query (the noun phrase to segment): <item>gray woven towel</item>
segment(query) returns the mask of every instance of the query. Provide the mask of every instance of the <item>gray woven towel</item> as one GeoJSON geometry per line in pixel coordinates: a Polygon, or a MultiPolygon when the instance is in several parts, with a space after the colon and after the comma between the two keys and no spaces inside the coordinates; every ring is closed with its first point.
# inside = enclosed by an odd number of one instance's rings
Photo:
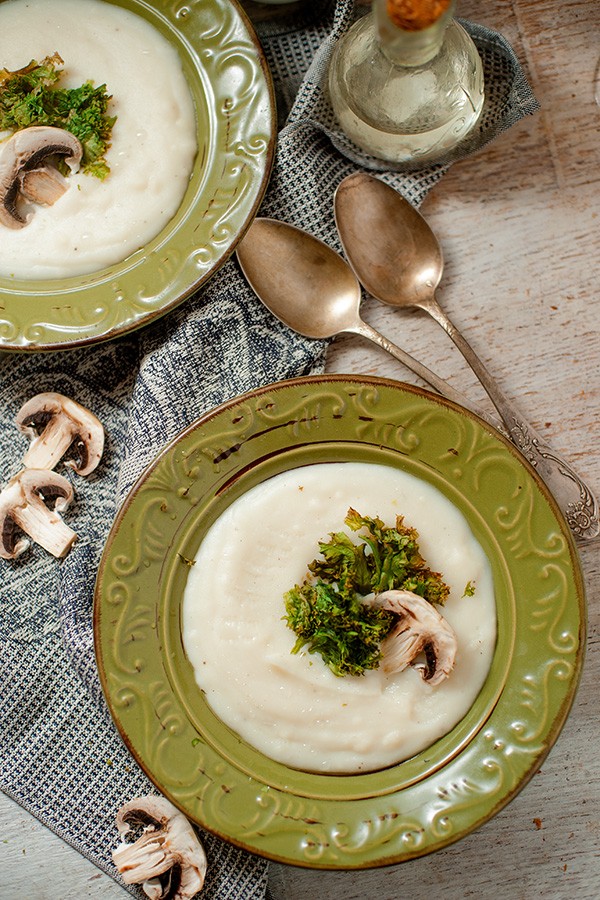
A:
{"type": "MultiPolygon", "coordinates": [[[[113,518],[127,491],[161,447],[206,410],[236,395],[269,382],[323,371],[326,343],[301,339],[275,320],[259,304],[239,273],[235,260],[230,260],[205,288],[170,315],[133,336],[93,347],[51,354],[0,355],[0,480],[4,484],[19,468],[26,441],[18,435],[12,421],[24,400],[41,391],[59,391],[90,407],[106,426],[107,446],[100,468],[89,480],[77,479],[75,503],[67,520],[81,537],[68,557],[59,563],[36,546],[16,562],[0,561],[0,787],[74,847],[116,878],[110,851],[118,843],[113,818],[120,805],[134,796],[156,791],[122,743],[112,723],[101,692],[93,654],[92,597],[97,565],[113,518]]],[[[361,165],[386,173],[382,176],[418,205],[447,169],[441,165],[402,175],[370,158],[361,157],[335,127],[323,83],[331,48],[355,17],[352,0],[307,4],[306,11],[261,28],[261,38],[273,76],[282,116],[290,114],[280,133],[272,180],[261,211],[308,229],[338,249],[331,200],[337,182],[361,165]]],[[[487,30],[469,26],[483,56],[489,100],[478,138],[479,146],[537,107],[517,61],[503,39],[487,30]]],[[[202,897],[236,900],[265,897],[268,864],[203,833],[210,868],[202,897]]]]}

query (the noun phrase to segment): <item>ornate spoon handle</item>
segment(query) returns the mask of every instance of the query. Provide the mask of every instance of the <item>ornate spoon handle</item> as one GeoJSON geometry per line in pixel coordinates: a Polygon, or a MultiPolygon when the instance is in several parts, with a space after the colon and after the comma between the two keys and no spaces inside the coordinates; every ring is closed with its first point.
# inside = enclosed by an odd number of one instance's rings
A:
{"type": "Polygon", "coordinates": [[[582,543],[597,538],[600,533],[600,520],[598,502],[590,489],[563,458],[549,447],[501,390],[493,377],[465,339],[435,301],[421,305],[444,329],[452,339],[478,378],[504,422],[510,438],[545,482],[555,497],[575,538],[582,543]]]}

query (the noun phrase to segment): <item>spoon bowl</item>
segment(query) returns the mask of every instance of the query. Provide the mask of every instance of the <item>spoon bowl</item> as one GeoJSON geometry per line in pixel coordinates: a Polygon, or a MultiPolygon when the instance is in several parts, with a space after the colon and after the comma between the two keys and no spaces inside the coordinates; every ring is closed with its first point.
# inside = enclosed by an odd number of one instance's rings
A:
{"type": "Polygon", "coordinates": [[[389,305],[399,307],[419,307],[429,310],[443,273],[443,254],[438,240],[426,221],[414,207],[391,187],[374,177],[358,173],[347,177],[341,182],[335,193],[335,219],[344,251],[355,273],[367,291],[375,298],[389,305]]]}
{"type": "Polygon", "coordinates": [[[306,232],[284,222],[270,218],[256,218],[237,249],[237,258],[244,275],[259,298],[275,317],[301,335],[315,339],[328,339],[343,333],[357,334],[375,343],[413,371],[424,381],[444,396],[486,418],[485,414],[428,368],[382,335],[360,318],[361,286],[352,270],[339,254],[323,242],[306,232]]]}
{"type": "Polygon", "coordinates": [[[306,337],[316,339],[332,338],[358,321],[358,312],[361,299],[360,285],[351,269],[341,257],[324,243],[295,227],[274,219],[256,218],[237,250],[238,260],[246,278],[264,304],[281,322],[306,337]]]}

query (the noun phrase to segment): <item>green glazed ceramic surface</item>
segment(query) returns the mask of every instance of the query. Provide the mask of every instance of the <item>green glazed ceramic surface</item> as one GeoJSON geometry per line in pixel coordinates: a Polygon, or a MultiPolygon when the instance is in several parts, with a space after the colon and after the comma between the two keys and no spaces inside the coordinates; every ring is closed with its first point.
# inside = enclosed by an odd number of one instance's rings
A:
{"type": "Polygon", "coordinates": [[[292,380],[245,395],[205,415],[165,448],[131,492],[111,531],[98,574],[95,601],[95,638],[99,671],[112,715],[133,755],[161,791],[196,822],[233,843],[270,858],[299,865],[324,868],[360,868],[403,861],[439,849],[470,832],[500,810],[532,776],[558,736],[572,702],[580,675],[585,637],[585,601],[581,574],[570,532],[545,487],[510,444],[473,415],[425,391],[382,379],[334,375],[292,380]],[[492,564],[499,626],[497,644],[489,677],[468,715],[446,736],[410,760],[380,771],[363,775],[337,776],[304,773],[270,760],[244,742],[212,713],[196,683],[183,649],[180,628],[182,597],[191,562],[209,526],[233,500],[262,480],[290,468],[320,462],[349,460],[375,462],[402,469],[436,486],[462,511],[492,564]]]}
{"type": "Polygon", "coordinates": [[[148,323],[176,306],[207,280],[230,255],[255,213],[264,193],[272,164],[276,126],[271,80],[258,41],[245,15],[233,0],[153,0],[116,0],[115,4],[145,18],[178,49],[196,111],[198,151],[190,184],[177,214],[149,244],[120,263],[89,275],[53,280],[25,280],[0,277],[0,350],[25,351],[55,350],[112,338],[148,323]]]}

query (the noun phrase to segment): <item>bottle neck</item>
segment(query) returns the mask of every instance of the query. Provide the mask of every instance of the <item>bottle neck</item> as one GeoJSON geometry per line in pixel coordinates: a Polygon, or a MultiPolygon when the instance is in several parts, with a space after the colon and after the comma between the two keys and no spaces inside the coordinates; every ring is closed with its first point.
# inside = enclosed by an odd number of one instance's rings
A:
{"type": "Polygon", "coordinates": [[[393,23],[389,16],[387,8],[388,0],[374,0],[373,7],[373,13],[382,51],[393,64],[411,67],[424,65],[434,58],[441,48],[447,26],[452,19],[455,6],[455,0],[451,0],[448,7],[433,24],[419,30],[406,30],[393,23]]]}

